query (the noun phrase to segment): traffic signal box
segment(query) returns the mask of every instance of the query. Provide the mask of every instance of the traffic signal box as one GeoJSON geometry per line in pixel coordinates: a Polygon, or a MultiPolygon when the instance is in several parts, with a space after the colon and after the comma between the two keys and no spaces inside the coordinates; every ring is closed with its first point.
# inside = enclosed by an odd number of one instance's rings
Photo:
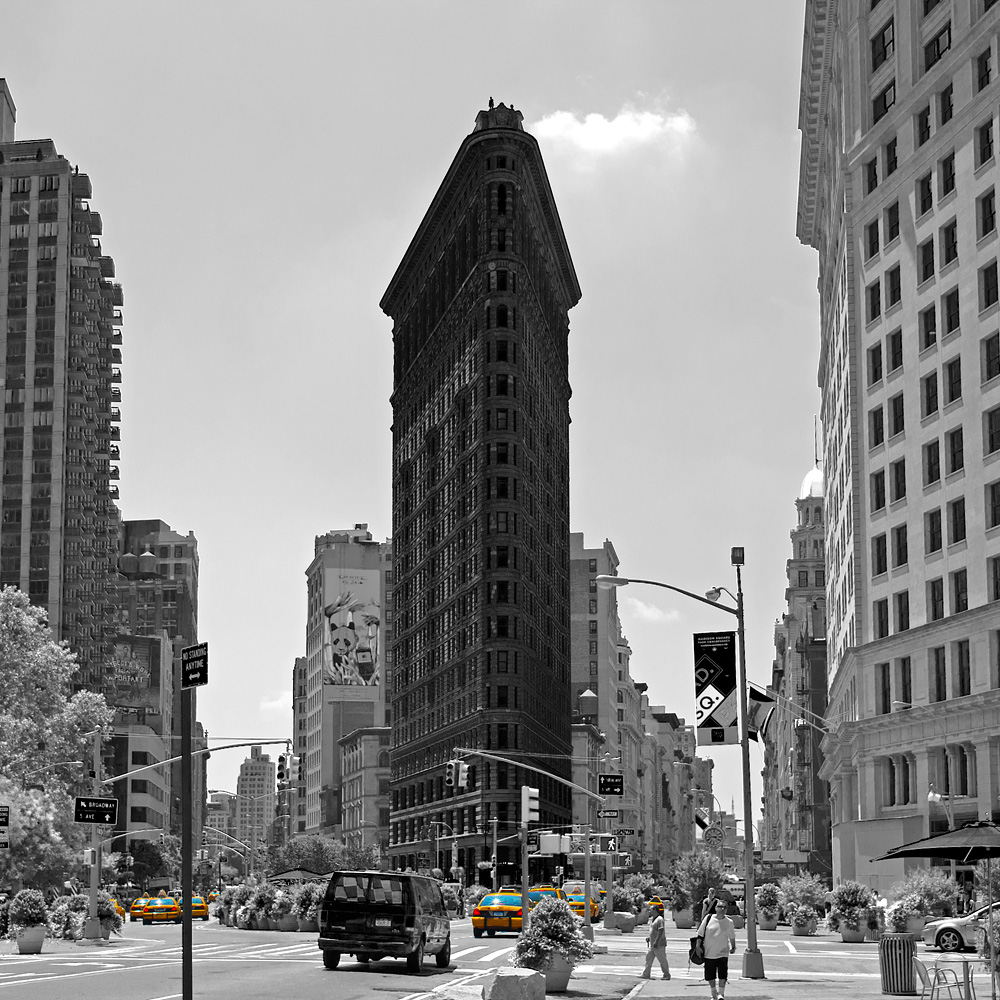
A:
{"type": "Polygon", "coordinates": [[[446,764],[444,781],[445,787],[455,787],[458,768],[458,762],[454,760],[449,760],[446,764]]]}
{"type": "Polygon", "coordinates": [[[522,786],[521,817],[522,826],[526,826],[531,822],[538,821],[540,817],[539,802],[539,789],[528,786],[522,786]]]}
{"type": "Polygon", "coordinates": [[[286,781],[287,777],[287,760],[286,755],[282,754],[278,756],[277,765],[277,782],[280,784],[286,781]]]}

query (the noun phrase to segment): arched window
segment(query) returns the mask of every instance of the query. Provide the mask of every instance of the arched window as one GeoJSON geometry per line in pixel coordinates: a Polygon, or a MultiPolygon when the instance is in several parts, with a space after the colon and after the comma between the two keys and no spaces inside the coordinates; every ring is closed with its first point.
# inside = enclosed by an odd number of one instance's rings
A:
{"type": "Polygon", "coordinates": [[[498,305],[496,309],[496,326],[499,328],[507,328],[508,322],[508,309],[506,305],[498,305]]]}
{"type": "Polygon", "coordinates": [[[382,749],[378,755],[377,766],[381,768],[388,768],[390,765],[390,756],[388,751],[382,749]]]}

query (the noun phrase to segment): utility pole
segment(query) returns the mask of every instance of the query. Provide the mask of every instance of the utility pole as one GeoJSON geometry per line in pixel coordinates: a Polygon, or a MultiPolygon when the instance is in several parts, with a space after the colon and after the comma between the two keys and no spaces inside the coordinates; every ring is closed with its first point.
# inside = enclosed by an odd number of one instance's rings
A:
{"type": "MultiPolygon", "coordinates": [[[[101,936],[101,928],[97,910],[97,901],[100,877],[101,845],[97,823],[92,823],[91,828],[91,860],[89,886],[89,910],[85,928],[84,937],[89,940],[99,940],[101,936]]],[[[94,739],[93,756],[93,791],[96,796],[101,794],[101,732],[98,728],[93,734],[94,739]]]]}
{"type": "Polygon", "coordinates": [[[497,853],[498,827],[499,817],[493,817],[490,821],[493,827],[492,866],[492,886],[494,893],[498,891],[499,885],[498,860],[497,853]]]}

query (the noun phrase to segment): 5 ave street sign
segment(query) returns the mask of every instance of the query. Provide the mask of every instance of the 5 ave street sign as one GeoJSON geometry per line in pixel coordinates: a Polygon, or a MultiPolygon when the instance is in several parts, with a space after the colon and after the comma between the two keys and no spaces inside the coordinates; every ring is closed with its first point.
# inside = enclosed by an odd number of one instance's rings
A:
{"type": "Polygon", "coordinates": [[[74,821],[80,823],[91,823],[107,825],[113,825],[117,822],[118,812],[118,802],[117,798],[77,797],[75,801],[74,821]]]}

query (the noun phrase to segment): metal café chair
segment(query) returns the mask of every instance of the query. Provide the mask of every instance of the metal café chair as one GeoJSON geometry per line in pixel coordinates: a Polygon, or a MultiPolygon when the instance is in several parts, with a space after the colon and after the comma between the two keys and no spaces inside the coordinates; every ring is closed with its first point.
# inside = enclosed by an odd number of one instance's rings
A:
{"type": "Polygon", "coordinates": [[[940,997],[942,989],[947,989],[950,1000],[964,1000],[962,986],[954,970],[939,968],[936,964],[929,969],[922,961],[914,957],[912,961],[917,975],[922,985],[921,1000],[935,1000],[940,997]],[[957,998],[952,991],[957,989],[957,998]]]}

